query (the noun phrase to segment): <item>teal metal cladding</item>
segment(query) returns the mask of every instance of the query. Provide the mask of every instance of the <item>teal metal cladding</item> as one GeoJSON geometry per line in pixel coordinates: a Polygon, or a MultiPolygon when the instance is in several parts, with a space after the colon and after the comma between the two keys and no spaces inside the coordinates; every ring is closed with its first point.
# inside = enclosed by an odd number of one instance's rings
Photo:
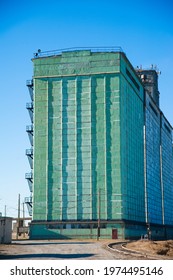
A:
{"type": "MultiPolygon", "coordinates": [[[[98,220],[98,204],[100,200],[100,218],[104,220],[119,219],[145,220],[144,202],[143,156],[143,124],[142,87],[128,65],[128,72],[133,74],[126,80],[127,62],[119,53],[109,54],[98,54],[94,56],[86,56],[84,60],[93,59],[90,63],[94,68],[81,69],[81,72],[98,71],[102,72],[89,75],[71,76],[43,78],[39,75],[47,75],[48,69],[52,76],[59,71],[55,68],[59,58],[49,58],[43,72],[42,61],[35,60],[35,72],[35,92],[35,126],[34,183],[34,203],[33,220],[98,220]],[[105,68],[104,60],[109,66],[111,60],[113,66],[105,68]],[[136,138],[131,136],[137,131],[136,138]],[[134,87],[134,83],[138,84],[138,88],[134,87]],[[135,201],[139,201],[140,205],[136,205],[135,201]],[[130,164],[131,172],[127,171],[130,164]],[[134,171],[139,167],[138,174],[134,171]],[[122,64],[120,69],[120,58],[122,64]],[[138,145],[138,152],[135,151],[138,145]],[[135,114],[139,116],[137,120],[135,114]]],[[[73,65],[75,57],[68,56],[69,65],[73,65]]]]}
{"type": "Polygon", "coordinates": [[[161,142],[160,135],[160,126],[161,128],[160,111],[148,95],[146,101],[146,124],[145,122],[146,128],[146,160],[147,164],[146,171],[147,180],[146,178],[147,188],[147,194],[148,216],[148,223],[152,223],[161,224],[163,223],[162,202],[162,192],[161,177],[161,173],[160,158],[161,160],[160,149],[161,142]]]}
{"type": "MultiPolygon", "coordinates": [[[[46,83],[40,79],[35,83],[37,94],[35,104],[35,129],[38,133],[35,137],[35,175],[34,179],[35,183],[35,188],[34,199],[38,200],[34,206],[34,218],[40,220],[87,220],[98,219],[98,201],[100,198],[100,214],[102,219],[106,219],[119,218],[121,213],[121,205],[112,210],[113,200],[116,196],[113,186],[117,188],[120,183],[120,168],[118,168],[120,161],[120,127],[112,122],[119,122],[119,78],[117,74],[102,75],[84,76],[77,77],[53,78],[49,79],[46,83]],[[38,104],[37,99],[39,96],[37,86],[41,88],[40,94],[45,92],[46,96],[43,101],[38,104]],[[43,176],[40,175],[40,168],[44,168],[43,176]],[[108,206],[107,201],[108,197],[110,202],[108,206]]],[[[119,192],[116,191],[119,199],[119,192]]]]}
{"type": "Polygon", "coordinates": [[[31,224],[31,238],[59,238],[81,236],[95,238],[97,234],[98,221],[100,221],[101,237],[111,238],[113,229],[117,229],[118,237],[124,238],[137,237],[145,233],[146,224],[151,223],[160,225],[166,223],[171,224],[173,215],[171,205],[173,199],[172,186],[172,128],[160,116],[160,110],[144,92],[144,86],[125,55],[120,52],[93,53],[89,51],[77,51],[73,52],[65,52],[60,55],[34,59],[34,171],[33,220],[31,224]]]}

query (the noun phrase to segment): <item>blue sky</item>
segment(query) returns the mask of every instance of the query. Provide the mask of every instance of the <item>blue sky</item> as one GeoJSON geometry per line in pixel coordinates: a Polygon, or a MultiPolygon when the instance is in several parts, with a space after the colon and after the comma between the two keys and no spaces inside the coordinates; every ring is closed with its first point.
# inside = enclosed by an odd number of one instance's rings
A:
{"type": "Polygon", "coordinates": [[[0,119],[1,135],[0,139],[1,149],[0,201],[0,212],[4,213],[5,204],[7,207],[7,216],[17,216],[17,204],[18,194],[21,193],[21,202],[23,202],[25,196],[29,196],[29,189],[25,177],[25,173],[30,171],[29,163],[25,155],[25,149],[31,147],[25,129],[26,125],[30,123],[29,115],[25,107],[26,102],[30,100],[28,91],[25,85],[27,79],[32,78],[32,64],[31,60],[33,53],[40,49],[43,51],[74,47],[120,46],[121,46],[133,66],[141,65],[145,68],[150,67],[151,64],[157,65],[162,74],[159,77],[160,105],[161,109],[171,124],[173,125],[173,89],[172,85],[173,73],[173,4],[171,0],[120,1],[102,0],[98,1],[90,0],[85,1],[25,0],[0,0],[0,85],[1,102],[0,119]]]}

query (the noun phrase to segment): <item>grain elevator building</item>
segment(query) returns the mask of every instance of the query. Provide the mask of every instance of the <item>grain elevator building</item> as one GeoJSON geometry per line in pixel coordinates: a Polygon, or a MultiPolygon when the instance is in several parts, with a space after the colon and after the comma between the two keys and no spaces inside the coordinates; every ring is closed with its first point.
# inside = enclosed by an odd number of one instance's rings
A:
{"type": "Polygon", "coordinates": [[[31,102],[27,104],[32,124],[27,127],[32,149],[26,150],[32,172],[25,174],[33,196],[26,199],[28,206],[32,206],[32,221],[30,227],[30,239],[56,238],[137,238],[149,231],[156,238],[167,238],[173,233],[173,163],[172,140],[172,127],[161,111],[159,106],[158,75],[155,69],[146,70],[134,69],[124,53],[120,48],[110,50],[71,50],[59,52],[38,52],[33,59],[34,71],[32,80],[27,82],[31,97],[31,102]]]}

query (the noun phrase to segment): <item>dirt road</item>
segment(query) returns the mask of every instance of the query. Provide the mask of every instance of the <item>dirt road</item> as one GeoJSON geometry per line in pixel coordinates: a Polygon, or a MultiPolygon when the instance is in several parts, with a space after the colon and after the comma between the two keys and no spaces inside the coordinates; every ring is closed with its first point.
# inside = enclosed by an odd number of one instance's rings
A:
{"type": "Polygon", "coordinates": [[[107,260],[138,259],[147,259],[144,257],[137,257],[129,255],[109,249],[108,249],[107,245],[112,241],[105,241],[81,240],[83,241],[75,240],[64,240],[52,241],[48,240],[40,241],[23,240],[21,241],[14,241],[9,245],[0,245],[0,259],[25,259],[23,260],[29,259],[33,260],[34,259],[72,259],[95,260],[107,260]]]}

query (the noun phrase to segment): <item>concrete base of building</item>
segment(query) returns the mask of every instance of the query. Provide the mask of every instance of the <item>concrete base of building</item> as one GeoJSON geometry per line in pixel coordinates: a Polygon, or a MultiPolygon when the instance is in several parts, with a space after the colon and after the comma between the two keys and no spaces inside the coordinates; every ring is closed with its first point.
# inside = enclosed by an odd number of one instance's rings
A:
{"type": "Polygon", "coordinates": [[[173,226],[169,226],[155,225],[154,224],[148,225],[149,224],[134,221],[120,220],[116,220],[112,221],[52,221],[32,221],[30,225],[30,229],[29,234],[30,239],[100,239],[139,239],[143,236],[146,236],[148,233],[148,237],[154,240],[169,239],[173,238],[173,226]]]}
{"type": "Polygon", "coordinates": [[[65,221],[61,222],[57,221],[47,221],[43,222],[39,221],[33,221],[30,225],[30,229],[29,233],[30,239],[73,239],[77,238],[81,239],[84,238],[93,239],[104,238],[102,239],[112,238],[112,234],[116,238],[123,238],[123,223],[120,221],[115,224],[115,222],[109,221],[65,221]]]}

